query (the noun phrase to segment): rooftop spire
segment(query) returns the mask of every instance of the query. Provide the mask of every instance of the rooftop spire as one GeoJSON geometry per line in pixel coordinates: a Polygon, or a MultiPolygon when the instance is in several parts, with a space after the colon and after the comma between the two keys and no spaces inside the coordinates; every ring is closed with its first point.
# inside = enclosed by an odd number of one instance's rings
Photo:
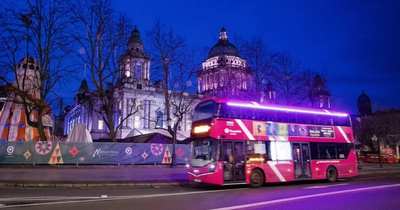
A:
{"type": "Polygon", "coordinates": [[[228,40],[227,34],[225,29],[226,28],[222,27],[219,38],[219,40],[228,40]]]}

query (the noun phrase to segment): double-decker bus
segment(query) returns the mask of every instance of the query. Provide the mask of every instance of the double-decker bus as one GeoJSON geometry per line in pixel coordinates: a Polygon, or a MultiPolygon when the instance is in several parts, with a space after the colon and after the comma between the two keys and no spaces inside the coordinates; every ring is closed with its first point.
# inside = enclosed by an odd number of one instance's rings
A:
{"type": "Polygon", "coordinates": [[[265,183],[326,179],[330,182],[334,182],[339,178],[346,178],[353,177],[358,175],[356,154],[354,148],[354,142],[350,118],[347,113],[337,112],[320,109],[264,104],[254,102],[213,98],[201,101],[195,108],[191,136],[193,150],[191,159],[188,165],[189,181],[221,185],[248,184],[252,187],[260,187],[265,183]]]}

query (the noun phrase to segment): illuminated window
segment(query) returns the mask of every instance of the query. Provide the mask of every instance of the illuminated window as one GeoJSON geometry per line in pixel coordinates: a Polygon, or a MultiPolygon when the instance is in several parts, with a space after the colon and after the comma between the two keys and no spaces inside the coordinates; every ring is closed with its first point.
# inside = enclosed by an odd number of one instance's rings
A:
{"type": "Polygon", "coordinates": [[[128,69],[126,72],[126,77],[130,77],[130,71],[128,69]]]}
{"type": "Polygon", "coordinates": [[[98,128],[99,130],[103,130],[104,128],[104,121],[103,120],[99,120],[98,123],[98,128]]]}
{"type": "Polygon", "coordinates": [[[162,128],[163,126],[163,113],[161,111],[157,111],[156,116],[156,127],[158,128],[162,128]]]}
{"type": "Polygon", "coordinates": [[[140,62],[137,62],[136,67],[136,78],[141,78],[142,71],[142,67],[140,62]]]}
{"type": "Polygon", "coordinates": [[[123,109],[122,108],[122,101],[119,101],[119,110],[123,109]]]}
{"type": "Polygon", "coordinates": [[[121,123],[121,116],[119,116],[118,119],[118,125],[122,124],[121,123]]]}
{"type": "Polygon", "coordinates": [[[292,153],[291,149],[290,142],[272,142],[274,141],[270,142],[270,158],[273,160],[292,160],[292,153]]]}
{"type": "Polygon", "coordinates": [[[134,127],[137,128],[139,127],[139,124],[140,116],[135,116],[134,127]]]}

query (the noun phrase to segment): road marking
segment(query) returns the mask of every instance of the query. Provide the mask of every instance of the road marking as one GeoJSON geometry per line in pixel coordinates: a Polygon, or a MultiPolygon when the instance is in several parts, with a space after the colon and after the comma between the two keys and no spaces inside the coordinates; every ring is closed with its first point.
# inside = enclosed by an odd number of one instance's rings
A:
{"type": "Polygon", "coordinates": [[[358,178],[358,180],[365,180],[376,179],[380,179],[385,178],[385,176],[382,176],[378,177],[372,177],[362,178],[358,178]]]}
{"type": "Polygon", "coordinates": [[[160,197],[175,196],[186,195],[199,194],[212,193],[223,192],[232,191],[249,190],[249,188],[245,188],[247,189],[231,189],[221,190],[201,191],[187,192],[175,193],[155,194],[147,195],[143,195],[121,196],[111,197],[105,198],[95,197],[96,199],[67,201],[62,201],[43,203],[26,204],[7,206],[0,206],[0,208],[16,208],[21,207],[42,206],[46,205],[67,204],[81,203],[98,202],[106,201],[125,200],[131,199],[150,198],[160,197]]]}
{"type": "Polygon", "coordinates": [[[394,184],[390,185],[385,185],[370,187],[361,188],[353,189],[323,193],[310,195],[295,197],[273,200],[261,202],[249,204],[240,205],[228,207],[217,208],[211,210],[227,210],[242,209],[246,208],[262,206],[266,205],[279,203],[298,200],[324,196],[340,194],[363,191],[378,189],[381,189],[395,187],[400,187],[400,184],[394,184]]]}
{"type": "Polygon", "coordinates": [[[349,183],[345,183],[341,184],[338,184],[324,185],[315,186],[303,188],[304,189],[313,189],[322,188],[333,187],[338,186],[349,185],[349,183]]]}
{"type": "Polygon", "coordinates": [[[100,197],[74,197],[56,196],[43,196],[41,197],[22,197],[4,198],[0,198],[0,202],[3,201],[18,201],[23,200],[27,201],[42,200],[75,200],[92,199],[96,199],[100,197]]]}

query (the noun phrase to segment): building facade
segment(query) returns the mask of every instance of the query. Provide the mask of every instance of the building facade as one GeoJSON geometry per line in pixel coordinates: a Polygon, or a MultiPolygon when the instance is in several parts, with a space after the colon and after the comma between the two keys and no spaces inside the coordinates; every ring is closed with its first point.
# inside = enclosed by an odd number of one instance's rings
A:
{"type": "Polygon", "coordinates": [[[330,92],[326,89],[324,80],[323,80],[321,76],[317,74],[314,79],[313,84],[312,104],[311,106],[315,108],[330,109],[331,107],[331,96],[330,92]]]}
{"type": "MultiPolygon", "coordinates": [[[[157,82],[153,84],[150,77],[150,71],[151,61],[149,55],[145,52],[143,42],[137,28],[135,27],[128,42],[126,51],[121,57],[119,61],[119,78],[116,84],[116,88],[113,94],[115,111],[114,118],[115,126],[121,125],[117,132],[117,138],[122,139],[144,134],[158,132],[168,136],[170,134],[164,129],[167,128],[166,120],[167,120],[165,107],[164,88],[157,82]]],[[[86,80],[83,80],[78,93],[75,97],[75,104],[67,111],[65,118],[64,135],[68,135],[76,123],[85,123],[87,128],[92,135],[92,139],[109,138],[109,132],[103,117],[98,112],[102,105],[101,101],[97,96],[96,91],[90,93],[86,80]]],[[[184,116],[178,128],[178,139],[182,140],[188,137],[190,132],[192,112],[188,111],[184,116]]],[[[183,95],[171,91],[172,101],[177,100],[188,100],[192,101],[192,111],[196,104],[201,100],[199,94],[183,93],[183,95]]],[[[177,120],[173,116],[169,116],[173,120],[177,120]]]]}
{"type": "Polygon", "coordinates": [[[198,92],[207,97],[233,98],[242,99],[249,99],[249,93],[251,93],[253,82],[252,70],[248,66],[246,60],[240,57],[238,49],[234,45],[229,42],[226,30],[223,27],[220,33],[218,43],[215,44],[210,50],[208,54],[207,60],[202,63],[202,67],[198,72],[197,76],[198,82],[198,92]]]}

